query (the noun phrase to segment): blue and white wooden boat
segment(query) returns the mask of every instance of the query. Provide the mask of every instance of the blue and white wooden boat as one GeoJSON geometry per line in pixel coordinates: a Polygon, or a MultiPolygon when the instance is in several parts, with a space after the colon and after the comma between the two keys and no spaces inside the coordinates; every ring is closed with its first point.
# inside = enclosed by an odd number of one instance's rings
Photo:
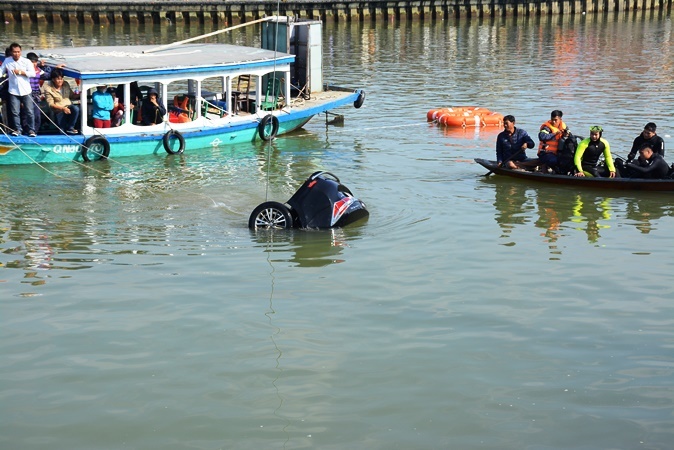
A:
{"type": "Polygon", "coordinates": [[[80,134],[68,135],[43,116],[42,122],[52,126],[52,130],[40,130],[37,137],[11,136],[6,128],[0,135],[0,165],[84,161],[140,155],[188,152],[231,144],[248,143],[258,139],[267,140],[300,128],[315,115],[349,104],[358,108],[364,103],[364,90],[333,87],[323,83],[320,21],[298,21],[285,17],[273,17],[262,23],[262,48],[220,44],[194,43],[179,43],[159,47],[144,45],[121,47],[87,47],[34,50],[47,65],[65,64],[63,71],[72,88],[77,84],[81,90],[80,134]],[[123,104],[130,105],[131,84],[135,82],[143,93],[152,88],[158,92],[168,111],[173,110],[174,99],[189,99],[188,111],[179,111],[189,116],[189,122],[175,123],[168,112],[161,124],[145,126],[134,123],[133,109],[126,107],[121,126],[101,129],[92,127],[90,97],[99,85],[124,88],[123,104]]]}

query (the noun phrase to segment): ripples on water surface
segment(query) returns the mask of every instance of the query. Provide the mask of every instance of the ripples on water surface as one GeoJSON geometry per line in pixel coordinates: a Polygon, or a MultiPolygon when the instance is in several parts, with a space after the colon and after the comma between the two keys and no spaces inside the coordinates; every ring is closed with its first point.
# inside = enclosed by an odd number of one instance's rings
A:
{"type": "MultiPolygon", "coordinates": [[[[189,152],[183,156],[135,158],[84,166],[0,167],[0,398],[3,414],[0,439],[2,448],[250,448],[584,448],[670,448],[674,438],[673,208],[672,194],[580,191],[490,177],[472,159],[492,156],[496,130],[446,131],[424,121],[428,108],[475,104],[513,115],[532,135],[553,109],[561,108],[570,127],[581,136],[590,125],[602,124],[615,153],[622,156],[645,123],[654,120],[671,148],[674,64],[670,18],[648,13],[638,15],[467,22],[325,26],[325,81],[367,89],[368,97],[362,110],[344,109],[346,126],[326,128],[320,116],[303,131],[273,143],[189,152]],[[245,226],[249,212],[267,197],[285,202],[307,175],[322,168],[335,172],[372,210],[368,222],[342,230],[251,234],[245,226]]],[[[124,27],[23,28],[7,26],[3,30],[6,41],[19,40],[25,47],[76,44],[166,43],[212,30],[124,27]]],[[[256,44],[254,30],[221,39],[256,44]]]]}

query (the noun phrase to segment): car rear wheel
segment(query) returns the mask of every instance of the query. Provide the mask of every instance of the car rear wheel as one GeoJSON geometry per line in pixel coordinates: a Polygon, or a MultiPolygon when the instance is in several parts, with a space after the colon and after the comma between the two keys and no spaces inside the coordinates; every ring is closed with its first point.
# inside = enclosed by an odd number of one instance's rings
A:
{"type": "Polygon", "coordinates": [[[248,226],[252,229],[268,229],[272,228],[279,229],[284,229],[291,228],[293,223],[290,211],[284,204],[272,201],[263,203],[254,209],[249,219],[248,226]]]}

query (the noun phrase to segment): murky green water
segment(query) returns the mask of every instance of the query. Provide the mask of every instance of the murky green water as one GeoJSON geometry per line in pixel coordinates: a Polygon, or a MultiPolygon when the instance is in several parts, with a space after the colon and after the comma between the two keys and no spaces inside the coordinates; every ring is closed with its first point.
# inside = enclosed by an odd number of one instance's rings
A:
{"type": "MultiPolygon", "coordinates": [[[[477,105],[517,116],[518,124],[533,134],[553,109],[563,109],[567,124],[580,135],[591,125],[602,124],[615,154],[624,155],[645,123],[653,120],[671,148],[674,63],[670,18],[648,13],[639,15],[421,24],[326,25],[325,81],[367,89],[366,105],[359,110],[345,108],[345,126],[325,128],[324,117],[315,118],[303,131],[273,143],[206,150],[173,157],[134,158],[83,166],[0,167],[0,447],[10,449],[423,448],[551,449],[670,448],[674,438],[674,256],[674,199],[671,193],[631,193],[569,189],[488,177],[472,158],[492,156],[496,131],[446,131],[426,122],[426,111],[438,106],[477,105]],[[332,170],[372,211],[367,223],[341,230],[252,234],[246,227],[249,212],[267,197],[285,202],[307,175],[318,169],[332,170]]],[[[5,41],[18,40],[27,48],[48,44],[167,42],[211,30],[131,27],[16,28],[5,25],[5,41]]],[[[254,31],[222,39],[255,44],[254,31]]]]}

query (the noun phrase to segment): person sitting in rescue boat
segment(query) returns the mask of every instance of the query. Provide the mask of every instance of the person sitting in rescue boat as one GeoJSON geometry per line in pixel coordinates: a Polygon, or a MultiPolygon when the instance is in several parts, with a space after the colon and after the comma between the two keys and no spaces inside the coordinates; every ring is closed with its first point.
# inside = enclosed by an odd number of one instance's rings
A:
{"type": "Polygon", "coordinates": [[[563,138],[567,138],[570,134],[568,127],[562,120],[563,112],[559,110],[552,110],[550,119],[541,125],[538,137],[540,142],[539,145],[538,157],[542,165],[542,171],[546,172],[550,169],[556,169],[558,162],[557,153],[560,146],[560,142],[563,138]]]}
{"type": "Polygon", "coordinates": [[[662,156],[654,151],[650,145],[647,144],[639,149],[639,156],[636,160],[631,162],[626,165],[626,169],[627,175],[631,178],[660,179],[664,179],[668,177],[669,170],[669,166],[662,156]]]}
{"type": "Polygon", "coordinates": [[[610,145],[608,141],[603,138],[603,128],[600,126],[592,126],[590,129],[590,137],[583,140],[579,143],[574,155],[574,163],[576,171],[575,176],[580,177],[590,176],[591,177],[605,177],[616,178],[616,170],[613,163],[613,159],[610,150],[610,145]],[[604,162],[599,165],[599,158],[604,155],[604,162]]]}
{"type": "Polygon", "coordinates": [[[665,145],[664,141],[656,132],[657,127],[655,123],[649,121],[645,126],[643,131],[634,139],[632,147],[627,158],[627,163],[631,162],[636,156],[640,148],[646,145],[650,145],[654,152],[658,154],[664,158],[665,154],[665,145]]]}
{"type": "Polygon", "coordinates": [[[514,115],[506,115],[503,120],[504,130],[497,136],[496,143],[496,152],[497,162],[499,166],[505,164],[508,169],[521,169],[525,167],[532,167],[538,164],[537,160],[528,158],[524,150],[534,148],[535,143],[525,130],[515,126],[516,121],[514,115]]]}

